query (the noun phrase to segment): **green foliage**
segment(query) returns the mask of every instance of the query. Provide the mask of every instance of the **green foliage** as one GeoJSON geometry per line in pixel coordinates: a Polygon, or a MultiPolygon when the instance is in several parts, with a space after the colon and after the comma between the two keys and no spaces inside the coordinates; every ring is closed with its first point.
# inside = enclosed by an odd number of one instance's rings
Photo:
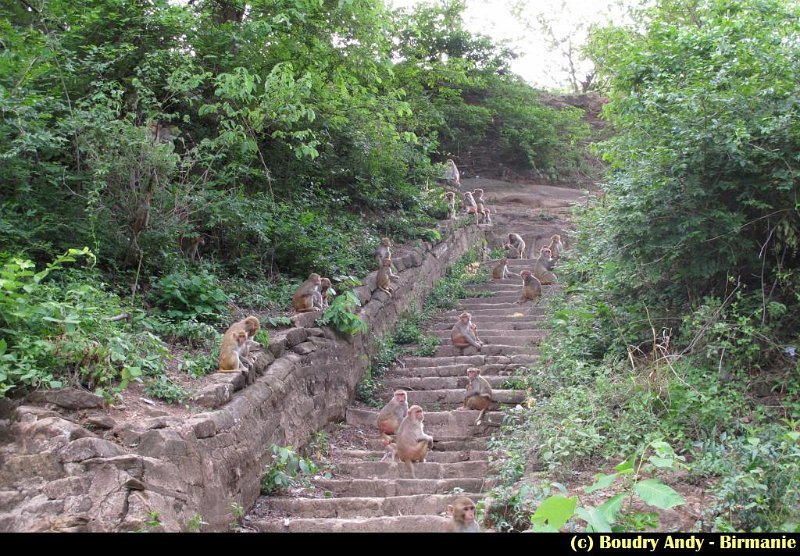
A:
{"type": "Polygon", "coordinates": [[[149,321],[152,326],[153,332],[166,341],[173,344],[178,343],[183,344],[190,348],[209,348],[219,341],[219,336],[214,327],[206,323],[198,322],[195,318],[191,318],[184,320],[173,320],[154,318],[149,321]]]}
{"type": "Polygon", "coordinates": [[[45,387],[58,388],[68,383],[82,384],[88,387],[109,386],[125,388],[129,380],[136,379],[144,372],[157,373],[163,369],[167,352],[159,340],[147,332],[135,330],[133,326],[109,319],[124,312],[117,297],[89,284],[84,272],[68,272],[63,265],[76,261],[79,256],[93,257],[88,249],[78,250],[71,249],[41,271],[35,273],[33,261],[10,257],[0,269],[0,318],[4,336],[0,341],[0,394],[5,395],[12,390],[45,387]]]}
{"type": "Polygon", "coordinates": [[[194,319],[213,322],[217,322],[226,308],[228,298],[215,276],[207,273],[204,269],[190,275],[181,272],[177,272],[163,276],[153,285],[152,296],[156,305],[162,309],[167,318],[174,320],[194,319]]]}
{"type": "Polygon", "coordinates": [[[187,532],[201,532],[203,526],[208,524],[204,520],[202,515],[198,514],[194,514],[185,524],[184,529],[187,532]]]}
{"type": "Polygon", "coordinates": [[[165,375],[159,376],[145,380],[144,393],[149,396],[153,397],[175,404],[182,404],[189,396],[183,388],[165,375]]]}
{"type": "Polygon", "coordinates": [[[641,453],[630,457],[615,467],[616,472],[609,474],[598,474],[595,478],[595,483],[582,489],[587,493],[614,487],[615,495],[596,507],[577,507],[577,497],[568,497],[556,494],[544,499],[531,517],[532,529],[538,532],[558,532],[574,515],[586,522],[586,532],[617,532],[640,530],[646,526],[658,527],[657,513],[625,510],[625,506],[632,508],[632,499],[637,498],[643,503],[664,510],[687,503],[676,491],[656,478],[643,478],[659,470],[676,470],[682,467],[685,458],[676,455],[670,445],[662,441],[654,441],[649,443],[641,453]]]}
{"type": "Polygon", "coordinates": [[[351,335],[359,333],[365,333],[367,330],[367,325],[355,312],[360,306],[360,302],[356,294],[351,291],[345,291],[335,298],[318,322],[324,326],[331,326],[342,334],[351,335]]]}
{"type": "Polygon", "coordinates": [[[309,459],[299,457],[291,446],[283,447],[271,445],[272,458],[271,463],[265,467],[265,472],[261,480],[261,493],[265,495],[278,493],[291,487],[299,485],[310,486],[310,478],[318,472],[317,466],[309,459]]]}
{"type": "Polygon", "coordinates": [[[440,344],[440,340],[438,336],[430,334],[426,334],[417,342],[418,344],[417,348],[413,351],[414,356],[421,357],[433,357],[435,354],[437,349],[440,344]]]}
{"type": "Polygon", "coordinates": [[[376,408],[382,408],[384,404],[380,399],[380,384],[375,372],[370,367],[356,385],[356,400],[376,408]]]}
{"type": "Polygon", "coordinates": [[[692,472],[705,481],[709,475],[719,477],[715,510],[718,514],[715,527],[719,531],[796,531],[800,520],[800,439],[796,421],[750,429],[742,437],[722,434],[718,438],[709,438],[698,451],[701,456],[692,467],[692,472]]]}

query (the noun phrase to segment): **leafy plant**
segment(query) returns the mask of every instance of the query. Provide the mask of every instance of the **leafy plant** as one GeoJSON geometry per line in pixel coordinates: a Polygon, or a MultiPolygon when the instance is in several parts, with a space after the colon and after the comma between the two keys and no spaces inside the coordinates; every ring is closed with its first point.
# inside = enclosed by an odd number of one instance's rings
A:
{"type": "Polygon", "coordinates": [[[150,378],[145,381],[144,393],[149,396],[164,400],[170,403],[179,404],[184,402],[188,397],[186,391],[178,384],[165,375],[161,375],[157,377],[150,378]]]}
{"type": "Polygon", "coordinates": [[[310,486],[310,478],[318,472],[317,466],[309,458],[300,458],[291,446],[283,447],[271,445],[272,456],[271,461],[265,468],[265,472],[261,480],[261,492],[265,495],[276,493],[296,485],[310,486]]]}
{"type": "Polygon", "coordinates": [[[204,270],[189,275],[177,272],[163,276],[154,284],[152,296],[156,304],[164,310],[164,315],[173,320],[197,319],[197,320],[214,322],[218,321],[225,309],[228,301],[228,297],[220,286],[217,278],[204,270]]]}
{"type": "Polygon", "coordinates": [[[336,297],[325,312],[323,316],[319,319],[319,323],[324,326],[331,326],[338,331],[344,334],[351,335],[359,333],[365,333],[367,329],[367,325],[355,312],[360,306],[360,302],[357,296],[351,291],[346,291],[336,297]]]}
{"type": "Polygon", "coordinates": [[[558,532],[574,515],[585,521],[587,532],[616,532],[630,530],[634,527],[650,526],[657,521],[657,513],[629,511],[635,497],[642,502],[660,509],[667,509],[687,503],[677,492],[656,478],[643,478],[644,473],[649,474],[656,470],[673,470],[683,467],[684,458],[675,454],[670,445],[662,441],[654,441],[649,443],[642,453],[631,457],[616,466],[616,472],[609,474],[597,474],[595,483],[583,489],[587,493],[612,487],[618,480],[622,482],[618,493],[597,507],[578,507],[578,497],[567,497],[565,489],[559,485],[564,493],[545,498],[531,517],[532,530],[539,532],[558,532]]]}

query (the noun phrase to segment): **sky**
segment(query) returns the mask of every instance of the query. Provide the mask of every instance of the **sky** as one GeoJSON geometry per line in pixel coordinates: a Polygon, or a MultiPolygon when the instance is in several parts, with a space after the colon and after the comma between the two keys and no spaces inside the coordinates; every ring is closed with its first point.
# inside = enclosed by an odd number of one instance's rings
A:
{"type": "MultiPolygon", "coordinates": [[[[585,41],[586,29],[590,23],[604,23],[611,17],[620,21],[623,10],[617,0],[466,0],[467,8],[464,14],[465,27],[472,32],[487,35],[496,40],[507,40],[522,55],[511,64],[512,70],[533,85],[548,88],[568,88],[567,73],[562,70],[566,59],[563,55],[552,51],[538,21],[541,16],[547,21],[557,40],[572,36],[577,42],[585,41]]],[[[387,4],[397,8],[408,7],[431,0],[387,0],[387,4]]],[[[578,67],[577,76],[582,79],[592,66],[586,64],[578,67]]]]}

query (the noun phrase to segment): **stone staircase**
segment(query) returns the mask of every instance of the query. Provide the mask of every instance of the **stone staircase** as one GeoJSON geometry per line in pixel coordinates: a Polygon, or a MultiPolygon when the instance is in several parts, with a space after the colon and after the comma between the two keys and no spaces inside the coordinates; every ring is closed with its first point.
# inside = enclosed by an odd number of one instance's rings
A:
{"type": "MultiPolygon", "coordinates": [[[[387,402],[392,391],[398,388],[407,389],[409,405],[420,405],[425,411],[425,431],[434,437],[434,443],[425,463],[414,464],[416,478],[412,479],[402,464],[381,460],[383,453],[376,426],[377,411],[351,407],[347,410],[346,425],[336,434],[349,440],[334,453],[335,468],[331,478],[313,480],[315,488],[288,496],[261,497],[244,521],[245,528],[263,532],[442,532],[447,522],[445,507],[460,495],[479,501],[492,486],[488,441],[516,405],[524,403],[527,395],[525,391],[508,388],[506,384],[515,371],[536,361],[539,342],[545,334],[541,304],[516,304],[521,288],[518,277],[471,286],[475,292],[492,291],[492,297],[473,297],[461,300],[454,310],[440,312],[428,326],[428,330],[443,340],[432,357],[405,357],[383,377],[387,402]],[[480,426],[475,426],[478,411],[460,410],[467,381],[466,368],[477,366],[493,388],[494,398],[502,404],[499,411],[488,412],[480,426]],[[460,351],[449,343],[450,330],[461,312],[466,310],[471,313],[480,337],[486,344],[480,352],[472,348],[460,351]]],[[[543,227],[530,224],[530,213],[513,206],[506,219],[485,228],[490,247],[497,247],[508,232],[519,232],[536,243],[547,234],[543,227]]],[[[532,260],[509,260],[509,269],[516,273],[532,266],[532,260]]],[[[545,296],[554,286],[544,286],[545,296]]],[[[545,226],[551,233],[555,224],[545,226]]]]}

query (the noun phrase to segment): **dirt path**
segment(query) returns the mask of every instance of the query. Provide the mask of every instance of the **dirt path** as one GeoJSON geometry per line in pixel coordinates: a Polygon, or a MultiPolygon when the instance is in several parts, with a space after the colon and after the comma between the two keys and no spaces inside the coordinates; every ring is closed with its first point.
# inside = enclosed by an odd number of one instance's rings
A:
{"type": "MultiPolygon", "coordinates": [[[[524,391],[504,388],[504,384],[517,368],[537,361],[537,346],[546,331],[542,329],[543,309],[537,306],[514,304],[520,293],[519,278],[472,286],[474,290],[490,290],[494,296],[462,299],[456,309],[439,313],[429,325],[429,331],[444,339],[433,357],[406,357],[384,376],[386,399],[395,388],[407,389],[409,405],[421,405],[425,411],[425,431],[434,437],[434,446],[425,463],[415,464],[416,479],[411,479],[400,464],[380,461],[383,453],[375,424],[378,411],[349,407],[345,425],[338,428],[331,440],[333,471],[331,478],[314,480],[315,489],[300,489],[286,496],[261,497],[243,521],[247,529],[275,532],[315,531],[414,532],[444,530],[446,508],[456,497],[466,495],[478,501],[491,486],[487,442],[507,412],[526,400],[524,391]],[[478,411],[458,411],[466,382],[466,368],[477,365],[493,388],[495,398],[503,404],[500,411],[488,413],[481,426],[474,425],[478,411]],[[480,353],[471,348],[461,353],[450,345],[449,330],[462,310],[471,312],[485,346],[480,353]]],[[[483,226],[490,249],[499,248],[509,232],[521,233],[531,256],[550,241],[551,234],[560,233],[569,250],[568,207],[581,201],[583,195],[578,190],[544,186],[529,186],[482,179],[464,180],[462,191],[483,187],[487,201],[494,212],[494,224],[483,226]]],[[[514,273],[531,267],[532,260],[509,260],[509,267],[514,273]]],[[[553,289],[545,286],[545,296],[553,289]]]]}

